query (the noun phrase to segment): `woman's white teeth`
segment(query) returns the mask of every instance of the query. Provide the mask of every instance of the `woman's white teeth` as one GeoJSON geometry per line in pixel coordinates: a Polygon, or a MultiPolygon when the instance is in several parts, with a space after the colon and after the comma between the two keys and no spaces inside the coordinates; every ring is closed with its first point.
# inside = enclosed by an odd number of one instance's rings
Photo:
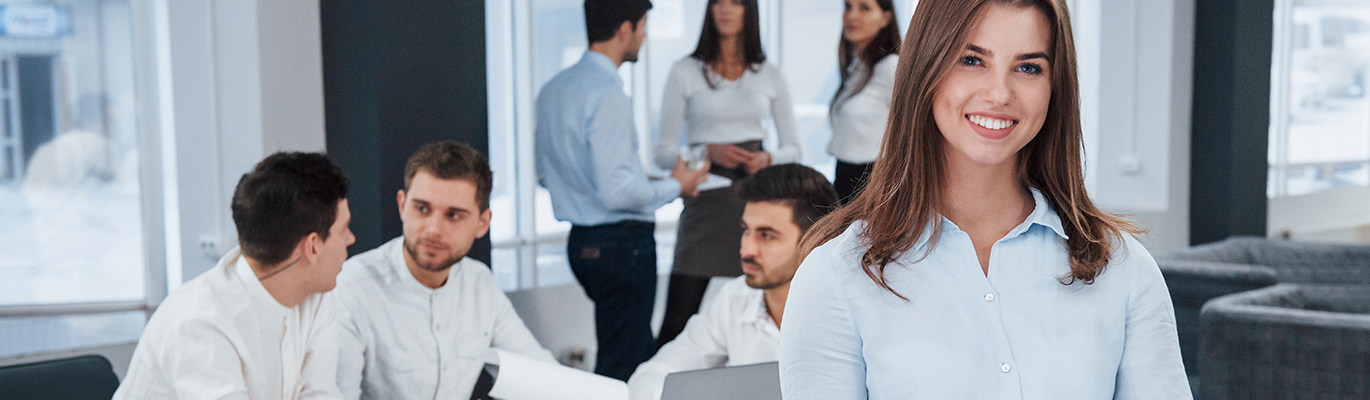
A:
{"type": "Polygon", "coordinates": [[[969,116],[970,121],[985,128],[995,130],[1003,129],[1013,125],[1014,121],[1008,120],[998,119],[974,115],[969,116]]]}

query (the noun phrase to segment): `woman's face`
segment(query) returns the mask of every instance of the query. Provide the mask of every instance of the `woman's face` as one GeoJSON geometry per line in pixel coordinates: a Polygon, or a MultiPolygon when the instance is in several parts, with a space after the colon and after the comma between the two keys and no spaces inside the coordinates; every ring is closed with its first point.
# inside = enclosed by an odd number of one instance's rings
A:
{"type": "Polygon", "coordinates": [[[883,11],[876,0],[845,0],[845,10],[843,16],[843,38],[855,44],[860,48],[864,48],[878,33],[888,25],[891,18],[892,11],[883,11]]]}
{"type": "Polygon", "coordinates": [[[983,19],[934,96],[933,113],[936,124],[947,144],[946,154],[950,161],[968,161],[985,165],[996,165],[1016,161],[1018,151],[1034,138],[1042,127],[1049,106],[1051,94],[1051,37],[1046,18],[1036,9],[994,5],[987,9],[983,19]]]}
{"type": "Polygon", "coordinates": [[[710,3],[709,11],[712,15],[720,36],[734,36],[740,34],[743,30],[746,8],[742,0],[715,0],[710,3]]]}

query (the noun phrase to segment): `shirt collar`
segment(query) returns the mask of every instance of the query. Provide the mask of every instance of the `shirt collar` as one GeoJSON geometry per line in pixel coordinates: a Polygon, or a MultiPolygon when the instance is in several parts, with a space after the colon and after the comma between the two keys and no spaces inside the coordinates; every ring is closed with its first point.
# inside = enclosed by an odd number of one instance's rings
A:
{"type": "Polygon", "coordinates": [[[408,269],[404,255],[404,236],[393,239],[393,245],[389,253],[390,275],[385,278],[387,283],[397,280],[403,285],[411,290],[429,293],[440,291],[446,288],[454,286],[451,283],[465,261],[465,258],[449,268],[449,272],[447,283],[436,289],[431,289],[419,282],[417,280],[408,269]]]}
{"type": "Polygon", "coordinates": [[[1069,237],[1065,232],[1060,217],[1041,192],[1035,188],[1030,188],[1035,204],[1033,213],[1029,215],[1024,225],[1020,225],[1021,229],[1015,229],[1010,235],[1015,236],[1030,228],[1031,224],[1041,225],[1050,229],[1063,239],[1069,239],[1069,237]]]}
{"type": "Polygon", "coordinates": [[[582,63],[586,63],[596,68],[613,76],[619,82],[620,86],[622,83],[618,73],[618,66],[607,56],[601,53],[591,50],[586,50],[582,58],[582,63]]]}
{"type": "MultiPolygon", "coordinates": [[[[1059,216],[1041,192],[1035,188],[1030,188],[1034,203],[1034,209],[1024,221],[1008,233],[1005,237],[1007,239],[1016,237],[1026,232],[1034,225],[1040,225],[1050,229],[1063,239],[1070,239],[1065,232],[1059,216]]],[[[919,237],[912,248],[920,252],[929,239],[933,229],[930,221],[924,230],[924,234],[919,237]]],[[[943,231],[959,230],[959,227],[945,217],[939,216],[943,231]]]]}
{"type": "Polygon", "coordinates": [[[243,256],[238,248],[234,248],[229,254],[225,256],[227,260],[233,260],[226,263],[225,268],[230,268],[239,281],[251,301],[261,304],[261,308],[265,309],[271,316],[284,316],[290,309],[279,303],[265,288],[243,256]]]}
{"type": "Polygon", "coordinates": [[[767,308],[765,302],[764,290],[756,289],[748,287],[751,293],[742,314],[744,320],[754,324],[769,324],[774,326],[774,322],[770,316],[767,308]]]}

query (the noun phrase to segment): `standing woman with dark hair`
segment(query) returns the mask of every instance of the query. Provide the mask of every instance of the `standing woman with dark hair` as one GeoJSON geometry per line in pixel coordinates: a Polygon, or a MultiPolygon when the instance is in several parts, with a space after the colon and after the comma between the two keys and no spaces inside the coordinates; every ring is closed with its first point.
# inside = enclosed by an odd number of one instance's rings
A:
{"type": "Polygon", "coordinates": [[[830,104],[830,122],[833,134],[827,151],[837,159],[834,180],[834,186],[842,202],[847,203],[863,187],[880,149],[881,140],[885,132],[900,43],[899,29],[892,0],[845,0],[842,33],[838,50],[839,69],[841,83],[830,104]]]}
{"type": "Polygon", "coordinates": [[[681,154],[682,145],[697,149],[707,148],[707,156],[711,163],[709,180],[700,187],[700,195],[685,200],[680,220],[665,317],[658,340],[660,346],[676,336],[699,307],[709,280],[713,276],[733,277],[742,274],[739,252],[742,230],[738,223],[745,205],[729,187],[731,183],[769,165],[796,162],[800,159],[800,147],[794,128],[792,105],[785,80],[778,67],[767,62],[761,43],[757,0],[710,0],[695,52],[673,65],[663,96],[659,137],[654,158],[661,168],[669,168],[681,154]],[[767,137],[766,119],[772,120],[779,139],[776,148],[762,149],[762,140],[767,137]]]}
{"type": "Polygon", "coordinates": [[[867,188],[848,205],[828,215],[808,231],[801,247],[809,250],[791,285],[780,343],[780,376],[785,399],[1189,399],[1191,394],[1180,356],[1173,310],[1166,285],[1155,261],[1132,235],[1140,232],[1132,223],[1096,208],[1086,193],[1082,171],[1081,132],[1075,54],[1065,0],[922,0],[915,11],[900,59],[886,136],[867,188]]]}

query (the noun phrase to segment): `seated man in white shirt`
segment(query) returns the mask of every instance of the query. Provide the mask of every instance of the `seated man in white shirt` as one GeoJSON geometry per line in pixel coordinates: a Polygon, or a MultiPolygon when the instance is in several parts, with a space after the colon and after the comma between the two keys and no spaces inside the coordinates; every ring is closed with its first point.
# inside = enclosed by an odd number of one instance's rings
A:
{"type": "Polygon", "coordinates": [[[729,280],[688,322],[680,335],[659,349],[655,356],[639,367],[629,380],[630,397],[634,400],[652,400],[661,398],[665,376],[672,372],[777,361],[779,331],[790,282],[802,260],[798,256],[799,240],[809,227],[837,206],[838,198],[835,190],[822,174],[810,168],[796,164],[783,164],[764,168],[737,183],[735,187],[736,193],[746,203],[741,222],[744,230],[740,253],[744,276],[729,280]]]}
{"type": "Polygon", "coordinates": [[[343,171],[324,155],[313,153],[277,153],[266,158],[240,179],[231,202],[232,214],[240,245],[223,256],[218,265],[178,287],[165,300],[150,319],[135,350],[128,372],[113,399],[336,399],[336,310],[331,293],[350,244],[356,240],[349,229],[348,179],[343,171]]]}
{"type": "Polygon", "coordinates": [[[483,262],[466,257],[475,239],[488,233],[491,213],[488,207],[493,178],[485,157],[469,146],[451,140],[426,144],[410,157],[405,168],[405,187],[396,194],[404,235],[346,261],[338,282],[340,355],[337,382],[345,399],[468,399],[484,365],[481,356],[492,347],[555,363],[551,353],[541,347],[523,323],[483,262]]]}

